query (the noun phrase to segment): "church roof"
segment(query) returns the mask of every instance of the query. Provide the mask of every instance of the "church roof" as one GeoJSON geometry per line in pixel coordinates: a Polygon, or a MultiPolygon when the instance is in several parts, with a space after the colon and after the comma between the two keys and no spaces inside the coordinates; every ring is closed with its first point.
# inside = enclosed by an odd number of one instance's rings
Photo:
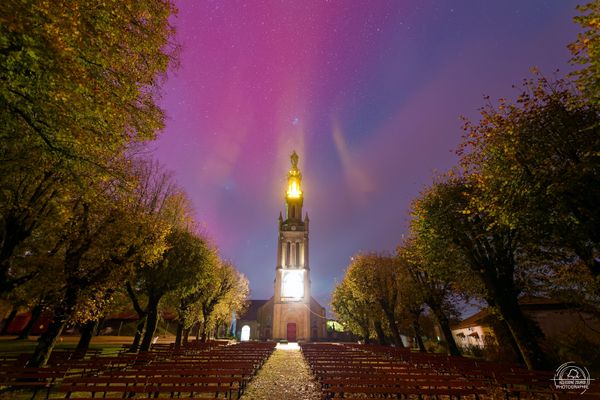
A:
{"type": "MultiPolygon", "coordinates": [[[[525,311],[532,311],[548,309],[555,309],[568,308],[569,305],[559,300],[550,298],[530,296],[522,296],[518,301],[521,309],[525,311]]],[[[470,316],[458,323],[451,326],[452,329],[461,329],[471,327],[484,325],[489,326],[493,317],[488,309],[485,308],[470,316]]]]}
{"type": "Polygon", "coordinates": [[[320,305],[320,304],[315,298],[311,296],[311,308],[316,306],[322,309],[324,309],[324,307],[320,305]]]}
{"type": "Polygon", "coordinates": [[[238,319],[249,320],[257,320],[258,318],[258,310],[265,304],[270,300],[249,300],[249,304],[247,310],[242,314],[238,317],[238,319]]]}
{"type": "Polygon", "coordinates": [[[484,326],[489,326],[490,322],[490,317],[491,315],[488,309],[484,309],[470,316],[458,323],[451,326],[451,329],[462,329],[472,327],[486,325],[484,326]]]}

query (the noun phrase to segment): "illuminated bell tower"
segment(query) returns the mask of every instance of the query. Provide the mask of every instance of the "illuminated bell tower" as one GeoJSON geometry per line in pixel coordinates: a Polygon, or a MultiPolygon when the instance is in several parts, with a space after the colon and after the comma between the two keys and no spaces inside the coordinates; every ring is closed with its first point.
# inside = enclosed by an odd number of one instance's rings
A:
{"type": "Polygon", "coordinates": [[[302,219],[303,194],[302,187],[302,175],[298,167],[298,156],[294,150],[291,156],[291,168],[288,173],[288,180],[285,195],[285,218],[279,213],[279,225],[273,311],[273,339],[286,339],[290,341],[303,340],[310,340],[310,304],[311,300],[308,249],[309,220],[307,215],[302,219]]]}

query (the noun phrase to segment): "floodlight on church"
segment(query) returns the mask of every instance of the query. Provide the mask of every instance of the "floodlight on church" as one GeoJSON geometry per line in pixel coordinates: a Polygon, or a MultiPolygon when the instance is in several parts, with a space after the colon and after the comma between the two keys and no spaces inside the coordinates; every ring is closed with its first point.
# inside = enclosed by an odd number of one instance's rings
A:
{"type": "Polygon", "coordinates": [[[304,270],[287,270],[283,271],[282,282],[282,292],[281,296],[285,298],[289,298],[295,300],[300,300],[304,295],[304,270]]]}
{"type": "Polygon", "coordinates": [[[286,193],[288,198],[300,198],[302,194],[298,180],[291,178],[288,184],[288,188],[286,193]]]}

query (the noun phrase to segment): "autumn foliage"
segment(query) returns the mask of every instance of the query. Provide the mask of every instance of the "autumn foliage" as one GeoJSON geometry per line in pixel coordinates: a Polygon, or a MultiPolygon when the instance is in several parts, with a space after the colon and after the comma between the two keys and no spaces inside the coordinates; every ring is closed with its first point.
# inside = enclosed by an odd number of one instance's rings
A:
{"type": "MultiPolygon", "coordinates": [[[[43,366],[64,329],[77,324],[85,328],[79,348],[85,348],[97,323],[117,300],[125,298],[127,281],[135,300],[130,306],[139,310],[144,351],[148,349],[154,336],[159,305],[178,307],[181,299],[188,299],[187,308],[198,305],[201,295],[189,300],[191,292],[209,296],[213,286],[225,281],[239,291],[224,290],[217,299],[211,294],[211,310],[201,317],[207,333],[224,314],[243,308],[248,282],[229,264],[219,258],[217,250],[197,228],[189,202],[170,174],[157,164],[138,155],[146,142],[155,138],[164,125],[164,114],[159,105],[160,86],[168,70],[177,64],[178,48],[171,23],[176,10],[170,0],[128,1],[78,1],[8,0],[0,3],[0,280],[0,297],[18,306],[32,308],[38,316],[43,309],[53,314],[52,322],[41,338],[28,366],[43,366]],[[160,277],[159,289],[151,281],[160,277]]],[[[186,316],[179,319],[182,324],[197,323],[201,318],[186,316]]]]}

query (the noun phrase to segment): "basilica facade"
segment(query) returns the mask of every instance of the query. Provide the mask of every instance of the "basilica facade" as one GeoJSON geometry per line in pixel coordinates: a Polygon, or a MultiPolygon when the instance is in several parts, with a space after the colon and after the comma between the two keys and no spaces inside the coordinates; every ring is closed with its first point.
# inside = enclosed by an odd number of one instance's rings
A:
{"type": "Polygon", "coordinates": [[[287,340],[292,342],[299,341],[316,341],[326,338],[326,320],[325,309],[311,295],[311,288],[309,254],[309,221],[308,214],[303,215],[304,194],[302,188],[302,175],[298,167],[298,156],[294,151],[291,156],[291,168],[288,173],[287,186],[285,192],[285,211],[278,216],[278,241],[275,267],[274,294],[269,300],[252,300],[247,311],[238,318],[236,325],[237,335],[243,340],[287,340]]]}

